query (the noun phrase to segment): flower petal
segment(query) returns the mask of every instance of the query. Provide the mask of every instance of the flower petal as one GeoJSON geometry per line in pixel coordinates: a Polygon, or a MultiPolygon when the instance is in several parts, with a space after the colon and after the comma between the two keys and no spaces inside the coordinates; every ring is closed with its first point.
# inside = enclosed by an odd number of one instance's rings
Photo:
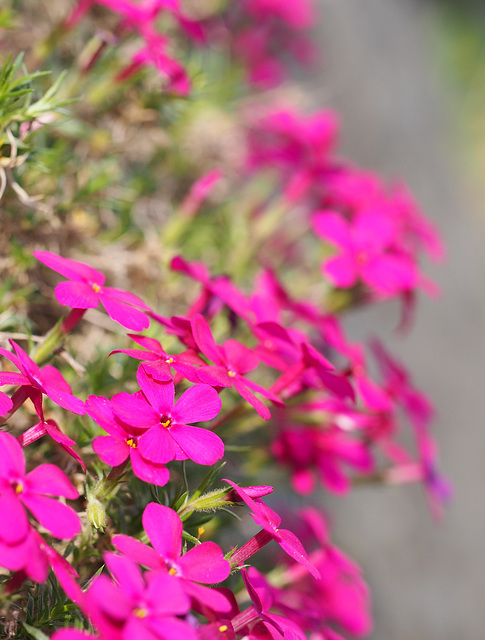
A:
{"type": "Polygon", "coordinates": [[[314,565],[310,562],[303,546],[295,534],[288,530],[283,529],[279,529],[277,535],[276,540],[284,551],[291,557],[307,568],[314,578],[319,579],[321,575],[314,565]]]}
{"type": "Polygon", "coordinates": [[[2,392],[0,392],[0,416],[4,416],[5,415],[12,409],[13,405],[11,398],[9,396],[2,392]]]}
{"type": "Polygon", "coordinates": [[[171,411],[174,403],[174,384],[171,378],[169,382],[161,382],[148,375],[144,367],[139,367],[137,374],[137,381],[148,402],[157,412],[159,417],[171,411]]]}
{"type": "Polygon", "coordinates": [[[94,451],[102,461],[111,466],[117,466],[123,463],[127,459],[130,454],[130,448],[126,442],[127,441],[117,437],[109,436],[99,436],[94,439],[92,445],[94,451]]]}
{"type": "Polygon", "coordinates": [[[129,433],[119,426],[115,420],[110,401],[105,397],[90,395],[86,401],[86,412],[103,430],[123,440],[127,435],[129,433]]]}
{"type": "Polygon", "coordinates": [[[183,581],[167,572],[159,572],[151,578],[149,584],[145,597],[153,615],[160,616],[183,614],[187,613],[190,608],[190,600],[183,587],[183,581]]]}
{"type": "Polygon", "coordinates": [[[44,386],[45,394],[57,404],[67,410],[78,415],[83,415],[86,413],[84,402],[80,399],[70,394],[62,392],[55,388],[48,386],[44,386]]]}
{"type": "Polygon", "coordinates": [[[0,432],[0,477],[4,477],[8,479],[12,477],[23,477],[25,473],[25,461],[23,452],[21,446],[15,437],[8,433],[4,432],[0,432]]]}
{"type": "Polygon", "coordinates": [[[127,291],[114,288],[110,287],[103,287],[102,291],[103,295],[105,295],[113,299],[145,310],[150,312],[150,307],[145,304],[142,299],[135,295],[127,291]]]}
{"type": "Polygon", "coordinates": [[[81,531],[81,525],[78,514],[70,507],[48,497],[27,493],[21,497],[23,502],[42,526],[52,533],[55,537],[63,539],[71,539],[81,531]]]}
{"type": "Polygon", "coordinates": [[[176,452],[175,447],[174,440],[169,430],[161,425],[157,425],[146,432],[138,439],[138,450],[143,458],[147,461],[159,464],[165,464],[175,459],[176,452]]]}
{"type": "Polygon", "coordinates": [[[215,342],[208,324],[204,317],[200,314],[195,314],[191,322],[193,335],[199,349],[207,358],[216,364],[223,364],[223,359],[220,347],[215,342]]]}
{"type": "Polygon", "coordinates": [[[121,302],[101,293],[100,292],[99,298],[110,318],[122,325],[122,326],[135,331],[141,331],[149,327],[150,321],[147,315],[143,312],[123,302],[121,302]]]}
{"type": "Polygon", "coordinates": [[[190,459],[199,464],[206,465],[211,465],[224,456],[224,443],[218,435],[206,429],[184,425],[178,425],[171,428],[170,431],[172,437],[190,459]]]}
{"type": "Polygon", "coordinates": [[[160,414],[146,401],[134,395],[129,394],[124,391],[115,395],[111,400],[111,406],[115,415],[128,425],[140,428],[150,428],[160,422],[160,414]]]}
{"type": "Polygon", "coordinates": [[[163,559],[178,560],[181,553],[182,534],[183,528],[181,520],[177,513],[170,508],[154,503],[149,503],[145,509],[142,518],[143,526],[153,546],[163,559]]]}
{"type": "Polygon", "coordinates": [[[187,581],[185,588],[187,594],[203,605],[218,612],[226,612],[231,610],[231,603],[227,597],[221,592],[216,589],[187,581]]]}
{"type": "Polygon", "coordinates": [[[213,419],[219,414],[221,407],[221,401],[219,395],[211,386],[204,384],[197,384],[185,391],[180,397],[173,408],[172,415],[174,422],[185,424],[191,424],[195,422],[200,422],[213,419]]]}
{"type": "Polygon", "coordinates": [[[160,569],[164,564],[159,555],[154,549],[134,538],[123,534],[117,534],[111,540],[111,542],[116,549],[125,556],[130,558],[138,564],[153,569],[160,569]]]}
{"type": "Polygon", "coordinates": [[[78,492],[71,483],[65,473],[55,465],[51,464],[42,464],[34,469],[25,476],[25,490],[37,494],[45,494],[53,496],[62,496],[72,500],[76,499],[80,496],[78,492]]]}
{"type": "Polygon", "coordinates": [[[182,556],[178,562],[183,572],[183,577],[193,581],[211,584],[221,582],[229,576],[230,572],[230,564],[224,557],[221,548],[213,542],[209,541],[194,547],[182,556]]]}
{"type": "Polygon", "coordinates": [[[122,589],[125,595],[135,603],[139,600],[145,590],[145,583],[141,570],[133,560],[127,557],[110,552],[105,552],[104,557],[107,567],[122,589]]]}
{"type": "Polygon", "coordinates": [[[17,544],[23,541],[27,536],[29,529],[29,524],[26,512],[18,496],[14,492],[9,490],[0,495],[0,516],[2,521],[2,525],[0,531],[0,539],[9,545],[13,544],[17,544]]]}
{"type": "Polygon", "coordinates": [[[333,284],[339,287],[346,288],[353,286],[357,280],[358,274],[354,261],[351,254],[345,253],[329,259],[323,264],[322,268],[324,273],[330,281],[333,284]]]}
{"type": "Polygon", "coordinates": [[[56,298],[61,305],[72,308],[85,309],[96,308],[99,303],[99,296],[89,284],[79,281],[72,281],[64,281],[58,284],[55,289],[55,294],[56,298]]]}
{"type": "Polygon", "coordinates": [[[48,251],[40,251],[33,251],[33,256],[41,262],[53,270],[59,273],[70,280],[82,280],[102,285],[105,279],[104,274],[83,263],[67,258],[62,257],[48,251]]]}
{"type": "Polygon", "coordinates": [[[268,408],[250,391],[248,387],[245,383],[245,379],[239,376],[235,376],[237,377],[232,378],[232,384],[242,397],[247,401],[255,408],[257,412],[263,419],[268,420],[271,418],[271,414],[268,408]]]}
{"type": "Polygon", "coordinates": [[[164,486],[169,481],[169,472],[166,466],[145,460],[137,449],[131,449],[130,454],[131,461],[134,475],[143,481],[158,486],[164,486]]]}

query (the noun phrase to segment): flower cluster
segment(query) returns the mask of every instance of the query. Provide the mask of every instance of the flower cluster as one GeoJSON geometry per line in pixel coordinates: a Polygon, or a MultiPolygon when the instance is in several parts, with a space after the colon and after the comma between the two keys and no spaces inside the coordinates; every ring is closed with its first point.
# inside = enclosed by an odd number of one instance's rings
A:
{"type": "MultiPolygon", "coordinates": [[[[373,628],[369,591],[358,565],[333,544],[323,509],[309,503],[324,491],[343,496],[359,483],[423,483],[432,513],[439,516],[451,490],[438,471],[436,447],[430,430],[434,409],[403,366],[375,338],[367,344],[353,341],[345,326],[345,315],[355,308],[393,298],[403,300],[403,320],[408,326],[417,290],[437,291],[421,270],[422,255],[438,259],[444,254],[438,235],[402,185],[388,186],[378,177],[336,157],[338,118],[328,110],[305,116],[288,105],[238,105],[243,163],[233,193],[210,214],[208,201],[227,178],[221,166],[211,166],[200,179],[181,180],[178,214],[155,230],[141,229],[130,219],[121,254],[134,245],[148,251],[150,234],[167,265],[160,283],[149,279],[144,261],[142,300],[139,287],[121,284],[99,262],[78,260],[83,254],[43,235],[27,260],[46,294],[50,277],[56,280],[48,306],[52,314],[68,309],[46,336],[13,335],[0,346],[0,411],[5,425],[0,433],[0,566],[7,571],[4,593],[25,602],[42,598],[49,606],[28,605],[27,625],[36,623],[55,640],[180,640],[306,640],[337,640],[367,636],[373,628]],[[297,512],[276,502],[290,486],[306,506],[297,512]],[[277,466],[282,486],[261,485],[271,466],[277,466]]],[[[72,33],[93,15],[95,20],[106,18],[117,44],[134,37],[136,49],[116,79],[136,79],[135,70],[153,64],[165,78],[167,92],[156,108],[170,120],[197,107],[167,98],[168,92],[189,95],[192,43],[231,53],[251,86],[272,87],[284,79],[286,55],[307,63],[313,54],[306,35],[315,11],[308,0],[247,0],[206,8],[173,0],[80,0],[61,28],[72,33]]],[[[151,94],[139,109],[149,120],[156,112],[151,94]]],[[[101,51],[97,50],[82,72],[91,74],[101,51]]]]}

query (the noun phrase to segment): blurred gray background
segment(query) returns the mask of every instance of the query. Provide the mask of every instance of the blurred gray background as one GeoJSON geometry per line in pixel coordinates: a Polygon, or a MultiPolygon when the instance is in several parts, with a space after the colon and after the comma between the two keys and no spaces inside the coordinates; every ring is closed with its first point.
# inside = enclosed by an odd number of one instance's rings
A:
{"type": "MultiPolygon", "coordinates": [[[[389,178],[402,177],[444,236],[448,253],[446,264],[427,269],[443,289],[439,300],[420,297],[414,330],[404,339],[394,333],[398,318],[398,307],[384,306],[351,319],[351,336],[362,336],[362,324],[373,333],[386,336],[386,343],[409,367],[416,383],[431,396],[439,412],[434,428],[441,450],[441,468],[454,484],[455,496],[442,524],[435,524],[429,515],[421,489],[417,487],[383,488],[357,488],[348,499],[330,500],[337,542],[363,565],[373,592],[376,626],[373,640],[473,640],[485,637],[485,223],[483,193],[478,182],[470,180],[467,150],[460,145],[461,91],[440,64],[437,49],[446,52],[448,34],[440,32],[442,3],[422,0],[317,0],[321,14],[320,39],[325,67],[307,82],[317,104],[336,108],[342,117],[342,154],[364,167],[380,171],[389,178]]],[[[466,31],[462,43],[467,47],[466,31]]]]}

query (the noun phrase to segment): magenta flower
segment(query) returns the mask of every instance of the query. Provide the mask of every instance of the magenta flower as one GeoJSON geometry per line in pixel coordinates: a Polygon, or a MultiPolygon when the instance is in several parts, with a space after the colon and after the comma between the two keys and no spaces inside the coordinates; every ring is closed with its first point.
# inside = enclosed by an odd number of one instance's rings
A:
{"type": "Polygon", "coordinates": [[[182,65],[176,60],[167,55],[166,48],[168,43],[167,39],[155,33],[145,34],[145,46],[138,51],[133,56],[132,63],[118,74],[117,79],[124,80],[135,72],[144,65],[152,65],[163,75],[168,78],[167,89],[175,92],[180,95],[185,96],[189,94],[190,90],[190,81],[182,65]]]}
{"type": "Polygon", "coordinates": [[[224,445],[220,437],[207,429],[191,426],[190,423],[211,420],[220,412],[221,402],[217,392],[207,384],[198,384],[186,390],[175,403],[173,382],[162,383],[149,376],[140,366],[137,376],[144,397],[122,393],[113,396],[111,403],[115,416],[127,424],[138,429],[148,429],[138,440],[138,449],[144,459],[161,465],[175,459],[190,459],[199,464],[212,465],[224,455],[224,445]]]}
{"type": "Polygon", "coordinates": [[[230,564],[224,557],[220,547],[211,541],[204,542],[181,555],[183,526],[180,518],[176,512],[169,508],[155,503],[148,503],[142,518],[143,526],[154,548],[148,546],[128,536],[118,535],[113,537],[112,542],[116,549],[136,562],[155,571],[160,570],[177,577],[186,594],[202,604],[216,611],[228,611],[231,605],[224,595],[218,591],[202,585],[219,583],[227,578],[230,572],[230,564]]]}
{"type": "Polygon", "coordinates": [[[15,348],[16,355],[0,347],[0,354],[7,358],[18,368],[21,373],[0,371],[0,385],[19,385],[25,388],[24,400],[29,395],[34,403],[44,394],[60,406],[78,415],[84,415],[85,410],[83,401],[73,396],[69,385],[55,367],[47,365],[41,369],[14,341],[10,340],[10,344],[15,348]]]}
{"type": "MultiPolygon", "coordinates": [[[[257,628],[252,628],[248,636],[252,640],[264,639],[268,637],[275,638],[281,638],[287,640],[305,640],[306,637],[300,627],[290,619],[274,613],[269,612],[273,605],[272,591],[263,576],[255,569],[251,567],[248,572],[245,568],[240,569],[247,590],[259,619],[266,631],[260,634],[257,628]],[[278,635],[274,634],[275,629],[278,635]]],[[[232,622],[237,623],[237,619],[232,622]]]]}
{"type": "Polygon", "coordinates": [[[317,549],[310,553],[310,557],[320,571],[321,579],[315,581],[297,565],[293,565],[287,569],[284,575],[287,588],[283,591],[272,588],[275,604],[285,616],[299,623],[302,628],[322,633],[325,639],[334,626],[356,637],[367,637],[372,630],[369,589],[362,576],[362,572],[359,566],[329,542],[327,523],[317,509],[309,507],[301,511],[301,518],[309,528],[311,537],[316,543],[317,549]]]}
{"type": "Polygon", "coordinates": [[[272,446],[272,451],[279,462],[288,466],[292,472],[292,485],[297,492],[303,495],[311,493],[315,488],[315,477],[318,477],[325,488],[337,494],[344,494],[351,488],[351,482],[343,468],[350,467],[362,474],[369,474],[374,468],[373,459],[369,451],[368,445],[354,438],[343,430],[336,427],[321,429],[312,427],[290,426],[281,429],[279,434],[272,446]]]}
{"type": "Polygon", "coordinates": [[[271,509],[260,500],[254,500],[240,487],[230,480],[224,479],[234,490],[251,511],[251,515],[256,523],[263,528],[266,535],[260,536],[259,540],[253,539],[234,553],[231,559],[232,563],[238,563],[243,562],[266,544],[269,540],[274,539],[287,554],[299,563],[303,565],[315,578],[319,578],[319,572],[309,560],[307,554],[298,538],[290,531],[279,527],[281,520],[280,516],[271,509]]]}
{"type": "Polygon", "coordinates": [[[412,259],[406,253],[393,251],[393,245],[397,238],[397,230],[390,217],[371,209],[359,211],[351,222],[346,221],[339,213],[327,210],[316,213],[313,217],[313,226],[317,234],[340,249],[340,254],[326,261],[323,266],[324,273],[334,285],[343,288],[353,287],[360,279],[373,291],[381,295],[390,296],[415,288],[418,283],[418,272],[412,259]]]}
{"type": "Polygon", "coordinates": [[[197,313],[205,313],[211,317],[217,313],[225,304],[236,314],[242,318],[246,318],[249,312],[248,304],[244,295],[231,281],[227,276],[217,276],[211,277],[209,270],[202,262],[189,262],[180,256],[175,256],[172,261],[170,267],[172,270],[180,272],[199,282],[203,285],[203,289],[199,297],[191,306],[187,313],[187,317],[191,317],[197,313]]]}
{"type": "Polygon", "coordinates": [[[279,170],[285,183],[284,195],[291,203],[308,196],[313,191],[326,184],[327,178],[333,163],[331,152],[335,144],[338,127],[338,123],[335,113],[330,111],[319,111],[306,116],[287,109],[274,109],[273,111],[257,117],[250,132],[250,155],[248,160],[251,170],[267,167],[279,170]]]}
{"type": "Polygon", "coordinates": [[[198,373],[198,377],[203,382],[218,387],[234,387],[239,394],[253,406],[261,417],[267,420],[271,417],[269,410],[252,392],[256,391],[279,406],[285,405],[275,394],[244,376],[248,372],[256,368],[259,362],[258,356],[251,350],[234,340],[227,340],[223,346],[219,346],[215,342],[208,323],[202,315],[196,314],[192,320],[192,328],[194,337],[201,352],[216,365],[201,367],[198,373]]]}
{"type": "Polygon", "coordinates": [[[57,538],[72,539],[81,529],[78,515],[72,508],[46,496],[60,496],[70,499],[77,499],[79,495],[65,474],[53,464],[42,464],[26,474],[22,448],[15,438],[6,432],[0,432],[0,514],[2,514],[3,522],[0,534],[0,540],[8,545],[18,544],[27,538],[30,528],[26,508],[30,511],[38,522],[57,538]]]}
{"type": "Polygon", "coordinates": [[[83,263],[70,259],[62,257],[47,251],[36,251],[32,253],[39,261],[69,279],[58,284],[55,290],[56,298],[61,305],[79,309],[95,308],[101,302],[109,316],[115,321],[128,329],[140,331],[149,327],[149,320],[145,312],[151,309],[138,297],[126,291],[104,286],[105,277],[102,273],[83,263]]]}
{"type": "Polygon", "coordinates": [[[111,553],[104,553],[104,560],[115,581],[104,575],[98,576],[86,593],[83,608],[98,630],[103,640],[179,640],[183,638],[187,640],[198,640],[196,631],[186,622],[178,617],[188,613],[191,601],[184,591],[180,582],[167,572],[153,572],[143,574],[139,568],[130,558],[111,553]]]}
{"type": "Polygon", "coordinates": [[[113,466],[120,466],[130,457],[134,475],[145,482],[159,486],[163,486],[169,481],[169,471],[165,466],[146,459],[140,454],[139,443],[147,429],[138,429],[124,423],[115,417],[110,403],[106,398],[95,396],[90,396],[86,403],[87,414],[110,435],[96,437],[93,441],[93,449],[104,463],[113,466]]]}

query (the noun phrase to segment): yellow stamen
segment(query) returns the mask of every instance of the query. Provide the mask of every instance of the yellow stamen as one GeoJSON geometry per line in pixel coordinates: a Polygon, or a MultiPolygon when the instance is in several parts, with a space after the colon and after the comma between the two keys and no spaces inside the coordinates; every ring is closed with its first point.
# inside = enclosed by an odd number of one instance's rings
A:
{"type": "Polygon", "coordinates": [[[166,428],[170,427],[171,423],[171,419],[169,419],[165,422],[161,422],[161,425],[166,428]]]}
{"type": "Polygon", "coordinates": [[[200,538],[205,532],[205,528],[202,526],[201,525],[198,529],[197,539],[201,539],[200,538]]]}
{"type": "Polygon", "coordinates": [[[227,625],[222,625],[217,629],[221,632],[223,632],[227,631],[228,627],[227,625]]]}
{"type": "Polygon", "coordinates": [[[99,293],[101,289],[101,286],[95,283],[92,286],[93,290],[97,293],[99,293]]]}
{"type": "Polygon", "coordinates": [[[169,574],[172,575],[176,575],[177,572],[176,569],[172,568],[169,570],[169,574]]]}
{"type": "Polygon", "coordinates": [[[126,440],[126,444],[130,447],[132,448],[136,448],[137,446],[136,441],[132,438],[130,438],[126,440]]]}
{"type": "Polygon", "coordinates": [[[146,609],[142,608],[136,608],[133,610],[133,614],[137,617],[140,618],[144,618],[148,615],[148,611],[146,609]]]}
{"type": "Polygon", "coordinates": [[[229,377],[235,377],[236,375],[236,373],[234,371],[230,370],[228,372],[229,377]]]}
{"type": "Polygon", "coordinates": [[[20,494],[23,490],[24,487],[23,484],[24,483],[18,482],[15,487],[15,492],[16,494],[20,494]]]}
{"type": "Polygon", "coordinates": [[[166,363],[171,364],[172,364],[174,360],[172,359],[174,358],[170,357],[166,360],[166,363]]]}

